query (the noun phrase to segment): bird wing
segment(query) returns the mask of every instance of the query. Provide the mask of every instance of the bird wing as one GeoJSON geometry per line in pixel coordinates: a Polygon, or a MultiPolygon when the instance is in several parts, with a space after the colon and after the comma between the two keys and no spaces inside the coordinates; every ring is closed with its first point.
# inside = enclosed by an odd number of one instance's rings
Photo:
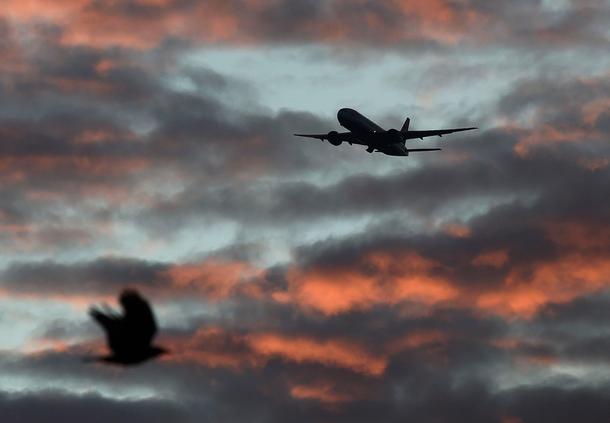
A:
{"type": "Polygon", "coordinates": [[[89,314],[95,322],[99,324],[105,332],[108,346],[112,351],[116,353],[122,349],[122,347],[124,336],[122,323],[121,325],[122,318],[110,313],[106,313],[94,307],[89,310],[89,314]]]}

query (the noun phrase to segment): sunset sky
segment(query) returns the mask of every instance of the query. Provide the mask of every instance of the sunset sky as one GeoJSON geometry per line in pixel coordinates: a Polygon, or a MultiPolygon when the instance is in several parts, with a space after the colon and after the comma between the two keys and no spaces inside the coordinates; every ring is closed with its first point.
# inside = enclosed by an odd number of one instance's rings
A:
{"type": "Polygon", "coordinates": [[[599,0],[0,0],[0,421],[83,422],[452,422],[477,423],[610,422],[610,2],[599,0]],[[124,287],[136,287],[155,307],[161,331],[157,342],[173,351],[162,359],[126,369],[83,362],[83,357],[105,353],[104,334],[86,314],[90,304],[115,303],[124,287]],[[399,128],[408,115],[415,130],[475,126],[480,130],[406,143],[413,148],[442,147],[444,151],[405,157],[366,153],[365,148],[294,138],[292,134],[341,130],[335,116],[339,107],[353,107],[385,128],[399,128]]]}

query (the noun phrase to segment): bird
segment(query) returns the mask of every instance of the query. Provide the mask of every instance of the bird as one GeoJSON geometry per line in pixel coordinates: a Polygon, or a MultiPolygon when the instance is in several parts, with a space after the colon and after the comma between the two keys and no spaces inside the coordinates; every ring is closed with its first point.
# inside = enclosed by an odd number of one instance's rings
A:
{"type": "Polygon", "coordinates": [[[148,301],[144,298],[134,289],[124,289],[119,296],[119,302],[123,310],[122,316],[104,305],[102,309],[95,307],[89,308],[89,314],[93,320],[99,324],[105,332],[110,355],[98,357],[95,360],[106,363],[126,366],[139,364],[164,354],[169,354],[168,349],[151,344],[158,331],[156,320],[152,309],[148,301]]]}

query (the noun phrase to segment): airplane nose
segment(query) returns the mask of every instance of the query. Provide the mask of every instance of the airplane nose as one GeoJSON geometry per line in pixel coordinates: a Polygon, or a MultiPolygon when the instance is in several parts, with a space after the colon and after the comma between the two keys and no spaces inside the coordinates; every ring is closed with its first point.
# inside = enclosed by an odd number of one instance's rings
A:
{"type": "Polygon", "coordinates": [[[337,116],[338,121],[341,123],[347,118],[354,113],[354,110],[349,108],[343,108],[338,111],[337,116]]]}
{"type": "Polygon", "coordinates": [[[342,108],[338,111],[337,115],[338,119],[339,119],[348,115],[353,112],[353,110],[349,108],[342,108]]]}

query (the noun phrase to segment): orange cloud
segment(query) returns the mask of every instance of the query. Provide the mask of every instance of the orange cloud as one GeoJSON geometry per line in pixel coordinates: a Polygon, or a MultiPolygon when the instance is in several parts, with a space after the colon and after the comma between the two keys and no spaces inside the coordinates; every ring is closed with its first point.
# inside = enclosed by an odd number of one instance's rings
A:
{"type": "Polygon", "coordinates": [[[392,354],[407,350],[417,349],[433,345],[446,344],[449,338],[448,334],[442,332],[437,330],[428,331],[424,330],[417,330],[406,335],[390,343],[387,349],[392,354]]]}
{"type": "Polygon", "coordinates": [[[166,360],[176,362],[194,362],[200,365],[213,368],[221,367],[237,370],[246,367],[262,367],[267,361],[265,357],[253,353],[243,335],[233,334],[220,328],[200,328],[193,336],[187,338],[177,337],[166,340],[169,344],[172,354],[165,357],[166,360]]]}
{"type": "Polygon", "coordinates": [[[549,124],[544,124],[536,127],[525,136],[521,138],[514,148],[515,153],[520,157],[527,158],[530,154],[531,146],[559,143],[578,143],[587,140],[603,140],[606,135],[592,129],[568,128],[558,128],[549,124]]]}
{"type": "MultiPolygon", "coordinates": [[[[279,40],[273,27],[277,22],[263,19],[267,16],[272,16],[277,3],[258,0],[238,1],[175,2],[164,0],[134,0],[134,8],[121,8],[119,2],[98,2],[91,0],[6,0],[0,15],[20,24],[45,21],[62,27],[61,42],[67,45],[86,45],[103,48],[117,46],[139,49],[147,49],[155,47],[167,37],[178,37],[210,43],[252,44],[266,40],[279,40]],[[138,12],[139,6],[147,12],[138,12]]],[[[351,43],[355,41],[395,43],[424,40],[453,45],[470,36],[475,23],[480,26],[486,19],[481,13],[455,6],[448,0],[431,0],[426,2],[396,1],[386,2],[382,8],[372,10],[363,0],[330,2],[324,9],[310,17],[293,18],[288,33],[286,27],[282,27],[284,39],[339,43],[351,43]],[[357,14],[344,14],[346,9],[363,11],[357,14]],[[387,23],[389,14],[396,17],[392,24],[387,23]],[[398,22],[408,22],[404,26],[398,22]]]]}
{"type": "Polygon", "coordinates": [[[290,395],[294,398],[304,400],[314,400],[331,406],[360,399],[352,393],[351,393],[340,390],[330,382],[315,382],[317,383],[305,384],[293,384],[290,388],[290,395]]]}
{"type": "Polygon", "coordinates": [[[517,267],[511,270],[504,283],[503,287],[497,291],[484,293],[479,296],[476,303],[479,308],[485,311],[515,317],[530,317],[543,306],[549,303],[565,303],[579,296],[586,295],[606,287],[610,286],[610,258],[603,256],[588,256],[575,253],[566,255],[556,260],[537,264],[531,270],[517,267]]]}
{"type": "Polygon", "coordinates": [[[548,222],[544,225],[548,236],[552,241],[558,245],[563,247],[576,249],[603,248],[610,245],[610,227],[604,224],[597,224],[590,222],[564,221],[562,222],[548,222]]]}
{"type": "Polygon", "coordinates": [[[551,353],[547,352],[544,344],[537,340],[533,340],[516,337],[505,337],[491,340],[491,344],[497,348],[510,351],[517,364],[526,365],[531,365],[546,366],[557,363],[559,359],[551,353]]]}
{"type": "Polygon", "coordinates": [[[467,238],[471,236],[471,231],[469,227],[461,224],[448,224],[443,227],[443,231],[447,234],[453,237],[458,238],[467,238]]]}
{"type": "Polygon", "coordinates": [[[375,355],[356,343],[345,340],[332,339],[328,340],[320,340],[304,336],[290,336],[273,333],[255,333],[241,334],[228,332],[220,328],[202,328],[194,335],[188,339],[179,338],[169,339],[170,345],[174,345],[175,354],[168,356],[167,360],[179,362],[195,362],[208,367],[224,367],[238,369],[249,367],[262,367],[271,359],[278,358],[288,362],[321,364],[325,366],[346,369],[369,376],[379,376],[383,374],[387,365],[387,357],[380,355],[375,355]]]}
{"type": "Polygon", "coordinates": [[[238,291],[255,297],[260,295],[259,288],[255,281],[263,275],[264,270],[242,261],[229,261],[211,258],[199,263],[178,265],[169,269],[166,273],[176,287],[196,290],[202,292],[210,299],[224,299],[234,294],[238,291]]]}
{"type": "Polygon", "coordinates": [[[591,101],[584,106],[582,110],[582,116],[585,123],[591,126],[593,126],[598,118],[603,114],[608,112],[610,109],[610,98],[605,97],[591,101]]]}
{"type": "Polygon", "coordinates": [[[604,169],[610,165],[610,159],[604,158],[597,158],[591,159],[581,158],[578,160],[578,164],[587,169],[593,172],[604,169]]]}
{"type": "Polygon", "coordinates": [[[115,296],[111,295],[94,294],[80,294],[50,293],[45,290],[43,294],[37,293],[25,292],[21,292],[0,287],[0,298],[7,298],[31,301],[34,302],[38,301],[45,302],[55,301],[59,303],[68,305],[79,311],[86,311],[92,304],[103,303],[114,303],[116,300],[115,296]]]}
{"type": "Polygon", "coordinates": [[[11,157],[0,159],[0,172],[9,171],[14,168],[34,168],[38,172],[47,172],[59,169],[66,171],[91,175],[106,176],[122,176],[142,171],[150,166],[150,162],[143,158],[123,158],[97,157],[79,156],[76,155],[72,156],[29,156],[11,157]]]}
{"type": "Polygon", "coordinates": [[[250,334],[247,338],[251,348],[257,353],[266,357],[277,357],[299,363],[317,363],[334,367],[346,368],[356,372],[379,377],[384,372],[387,365],[387,359],[370,353],[358,345],[351,342],[338,340],[326,340],[322,341],[304,337],[289,337],[273,334],[250,334]]]}
{"type": "Polygon", "coordinates": [[[288,290],[275,292],[273,298],[280,302],[291,302],[303,307],[316,310],[328,315],[336,314],[355,309],[366,309],[381,304],[397,304],[401,302],[408,301],[430,305],[449,300],[457,295],[456,289],[445,279],[432,273],[437,264],[413,252],[390,254],[380,252],[369,254],[351,268],[337,268],[291,269],[287,274],[288,290]]]}
{"type": "Polygon", "coordinates": [[[453,45],[457,43],[467,36],[473,25],[480,25],[486,20],[484,16],[472,10],[456,8],[450,1],[443,0],[415,1],[403,0],[399,2],[399,7],[406,18],[413,18],[416,25],[416,30],[429,39],[445,44],[453,45]]]}
{"type": "Polygon", "coordinates": [[[20,352],[24,354],[32,356],[46,354],[51,352],[54,353],[65,353],[69,351],[73,345],[64,340],[62,340],[51,338],[40,338],[31,340],[24,345],[20,352]]]}
{"type": "Polygon", "coordinates": [[[65,22],[71,19],[75,18],[76,14],[85,6],[89,4],[92,0],[3,0],[3,6],[0,10],[0,15],[14,21],[20,22],[32,20],[47,20],[59,23],[65,22]]]}

